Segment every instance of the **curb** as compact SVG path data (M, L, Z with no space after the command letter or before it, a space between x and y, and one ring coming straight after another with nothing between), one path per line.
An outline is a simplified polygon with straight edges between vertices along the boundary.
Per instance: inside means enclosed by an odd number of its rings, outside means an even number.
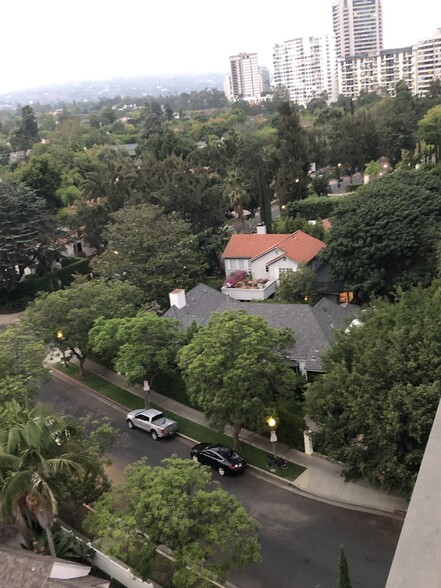
M406 511L397 511L383 510L361 505L354 503L342 501L334 498L329 498L297 487L294 481L286 479L248 463L248 467L256 477L260 477L271 483L303 497L307 498L338 507L356 511L385 516L401 520L406 516ZM52 365L49 367L57 378L66 382L80 386L88 393L100 398L103 402L115 407L126 414L128 410L125 406L109 398L93 388L71 376L67 375ZM198 441L177 431L176 435L193 443Z

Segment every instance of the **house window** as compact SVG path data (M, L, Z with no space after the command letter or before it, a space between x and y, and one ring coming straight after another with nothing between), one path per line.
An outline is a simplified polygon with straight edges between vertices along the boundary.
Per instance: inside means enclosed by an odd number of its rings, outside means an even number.
M286 268L282 267L283 268L279 268L279 275L283 273L292 272L293 270L293 268L285 267Z
M233 270L239 269L238 260L236 259L231 259L230 262L230 269Z

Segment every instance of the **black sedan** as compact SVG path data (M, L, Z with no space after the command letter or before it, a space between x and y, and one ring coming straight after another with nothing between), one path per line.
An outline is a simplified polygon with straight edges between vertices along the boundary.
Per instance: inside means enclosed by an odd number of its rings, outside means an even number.
M199 443L190 450L191 457L193 460L205 465L209 465L218 471L219 475L223 476L227 474L232 474L242 472L246 466L246 461L237 453L231 449L221 444Z

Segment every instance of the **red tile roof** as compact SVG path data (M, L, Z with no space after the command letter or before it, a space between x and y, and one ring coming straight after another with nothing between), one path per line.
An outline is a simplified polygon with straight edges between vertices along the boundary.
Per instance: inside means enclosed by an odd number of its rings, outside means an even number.
M232 236L223 254L223 258L239 258L254 259L275 248L276 247L285 253L286 256L299 263L307 263L313 259L322 248L326 247L325 243L307 234L300 230L292 234L237 234Z
M263 252L273 248L275 246L282 240L290 235L285 234L233 234L223 253L223 258L244 258L249 259L259 255Z

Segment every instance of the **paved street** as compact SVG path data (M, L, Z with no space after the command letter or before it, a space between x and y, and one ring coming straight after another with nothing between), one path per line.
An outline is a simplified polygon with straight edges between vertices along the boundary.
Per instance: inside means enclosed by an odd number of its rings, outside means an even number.
M230 580L240 588L318 588L334 588L337 581L337 562L339 546L343 543L349 564L353 588L379 588L384 586L401 527L401 522L390 518L338 508L297 495L292 490L275 485L247 470L240 478L218 478L224 488L233 493L244 503L249 513L261 523L262 562L232 576ZM188 458L190 443L179 437L173 439L154 442L142 431L130 431L126 428L124 414L112 405L82 391L78 386L56 380L43 386L39 394L40 400L51 401L62 410L78 416L83 414L106 415L122 431L117 444L111 451L112 465L109 472L115 482L121 480L123 467L144 456L148 456L149 463L155 465L173 453Z

